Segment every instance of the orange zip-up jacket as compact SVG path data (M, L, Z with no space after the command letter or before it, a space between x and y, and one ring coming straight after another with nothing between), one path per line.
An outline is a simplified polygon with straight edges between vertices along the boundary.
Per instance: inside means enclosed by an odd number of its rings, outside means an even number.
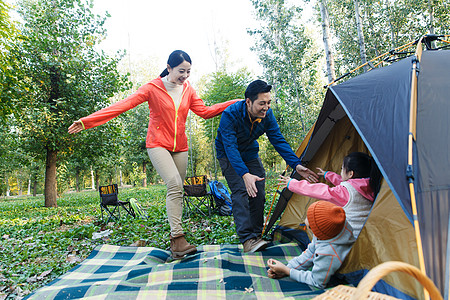
M177 108L172 98L168 93L160 77L159 77L140 87L135 93L124 99L81 119L84 129L95 127L103 124L124 112L129 110L144 102L148 102L149 110L149 123L146 141L146 147L149 148L161 147L173 152L181 152L189 150L185 128L186 119L190 108L196 114L205 119L211 118L220 114L224 109L238 100L232 100L210 106L206 106L203 101L197 95L193 87L186 80L183 86L183 90L179 107Z

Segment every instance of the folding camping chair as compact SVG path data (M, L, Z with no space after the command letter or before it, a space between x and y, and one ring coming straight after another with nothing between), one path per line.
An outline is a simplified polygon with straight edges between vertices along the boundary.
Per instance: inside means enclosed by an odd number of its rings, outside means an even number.
M112 219L116 219L116 220L120 219L120 208L124 209L131 217L136 217L135 213L131 206L130 201L120 201L118 198L118 188L117 184L111 184L113 185L101 186L99 187L100 199L101 217L103 222L103 212L105 211L106 215L110 215L109 216L107 223Z
M200 213L205 216L210 216L211 212L214 208L214 200L212 195L207 189L207 177L208 176L204 175L199 176L187 177L184 182L183 206L185 215L189 216L196 211Z

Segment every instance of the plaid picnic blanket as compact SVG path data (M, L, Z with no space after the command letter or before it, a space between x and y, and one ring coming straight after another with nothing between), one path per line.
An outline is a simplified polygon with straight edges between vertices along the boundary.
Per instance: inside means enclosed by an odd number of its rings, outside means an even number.
M97 246L87 259L49 284L30 294L26 299L178 299L213 299L217 298L230 299L240 298L251 299L267 299L282 298L309 299L324 292L304 284L285 278L278 280L267 278L266 260L272 258L285 262L296 256L300 255L301 251L297 244L279 244L268 247L265 251L250 254L242 252L242 245L213 245L199 246L197 253L178 261L170 261L170 252L151 247L128 247L108 245Z

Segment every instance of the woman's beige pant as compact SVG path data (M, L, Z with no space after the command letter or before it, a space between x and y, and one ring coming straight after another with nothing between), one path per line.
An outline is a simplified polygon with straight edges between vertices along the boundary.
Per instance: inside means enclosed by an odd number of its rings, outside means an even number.
M167 188L166 203L166 208L172 236L183 234L182 223L183 188L184 179L185 179L188 160L188 152L171 152L163 148L148 148L147 151L151 161L154 167L165 183Z

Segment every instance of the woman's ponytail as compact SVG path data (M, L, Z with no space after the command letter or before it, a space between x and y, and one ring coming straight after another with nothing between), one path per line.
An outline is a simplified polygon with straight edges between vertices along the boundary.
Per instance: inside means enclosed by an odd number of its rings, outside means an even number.
M169 73L167 69L168 68L164 69L163 71L160 75L161 78L167 76Z

